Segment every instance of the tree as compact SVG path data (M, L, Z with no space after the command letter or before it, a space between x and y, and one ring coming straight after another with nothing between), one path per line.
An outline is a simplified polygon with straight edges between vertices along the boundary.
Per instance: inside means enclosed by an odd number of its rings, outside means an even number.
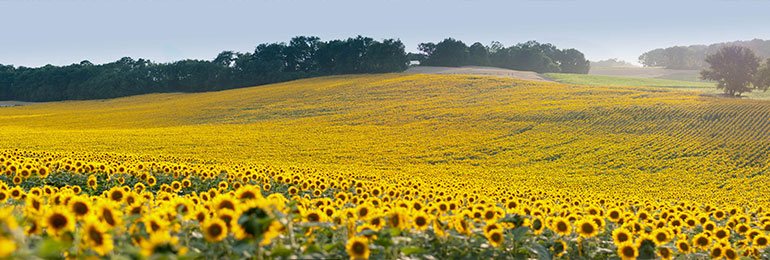
M488 66L490 63L489 53L486 47L482 44L480 42L476 42L469 47L469 59L468 64L472 65L483 66Z
M582 53L575 49L568 49L564 50L561 50L557 56L557 61L558 61L561 72L566 73L570 73L587 74L590 69L590 62L586 59Z
M701 75L702 79L716 81L718 89L724 90L725 94L732 96L739 96L743 93L750 92L754 89L766 89L767 87L761 85L757 79L757 73L759 65L759 58L749 49L745 47L735 46L727 46L722 48L717 52L711 55L707 56L705 60L710 67L701 71Z
M448 38L436 44L428 43L420 44L419 49L424 52L428 56L425 65L436 66L443 66L456 67L468 65L469 51L468 46L461 41L456 40L452 38Z
M759 89L765 91L767 91L770 86L770 59L767 59L763 65L759 68L755 76L755 78L753 84L755 86Z

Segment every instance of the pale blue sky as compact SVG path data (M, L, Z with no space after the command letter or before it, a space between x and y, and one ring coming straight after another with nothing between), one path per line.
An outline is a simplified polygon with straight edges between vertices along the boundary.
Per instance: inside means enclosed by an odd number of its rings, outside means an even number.
M643 51L660 47L760 38L770 40L770 1L753 0L715 1L564 1L556 0L534 1L425 1L419 0L351 1L246 1L224 0L217 1L171 0L148 1L80 0L76 1L58 0L0 0L0 63L31 66L71 64L86 59L96 63L112 61L124 56L141 57L163 62L186 58L211 59L222 50L252 51L258 43L286 41L297 35L316 35L325 40L363 35L378 39L399 37L406 45L408 51L416 51L417 43L440 40L450 36L470 44L477 41L487 44L495 39L507 45L530 40L553 43L559 47L580 49L591 60L617 57L634 62Z

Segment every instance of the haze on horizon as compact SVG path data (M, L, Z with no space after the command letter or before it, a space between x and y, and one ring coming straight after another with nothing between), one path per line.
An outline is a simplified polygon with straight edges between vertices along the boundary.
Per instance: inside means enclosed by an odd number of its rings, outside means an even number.
M402 0L382 1L204 1L195 0L135 1L93 0L71 1L30 1L0 0L0 15L6 23L0 38L0 64L35 67L47 64L65 65L87 60L96 63L110 62L126 56L164 62L185 59L211 59L224 50L251 52L258 43L285 42L296 35L314 35L326 40L365 35L376 39L397 38L403 41L408 51L415 52L420 42L437 42L450 36L466 43L499 41L507 46L530 40L552 43L561 48L577 48L593 61L612 58L635 62L641 53L656 48L678 45L705 44L735 40L770 39L770 17L765 12L770 9L770 1L663 1L659 0L629 3L622 1L571 1L567 0L521 1L411 1Z

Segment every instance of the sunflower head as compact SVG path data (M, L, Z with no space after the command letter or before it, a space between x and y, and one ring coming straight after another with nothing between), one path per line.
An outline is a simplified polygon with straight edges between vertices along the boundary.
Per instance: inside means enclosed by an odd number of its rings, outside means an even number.
M201 228L204 235L207 241L212 242L217 242L221 241L226 237L228 232L227 225L223 220L216 218L209 218L202 223Z
M624 260L636 259L639 255L638 250L634 244L629 241L621 244L617 246L617 254Z
M558 218L554 219L552 223L552 230L558 234L564 236L570 235L572 232L572 227L570 223L567 219L558 217L560 218Z
M346 245L346 250L349 255L351 259L368 259L370 254L369 246L369 242L367 238L363 237L356 236L349 239Z
M599 233L597 232L599 231L598 227L594 221L591 219L585 218L580 220L575 223L577 233L582 237L585 238L589 238L594 236Z
M44 218L44 222L47 232L51 235L56 237L66 232L74 231L75 227L75 220L73 215L60 206L49 210L46 214Z

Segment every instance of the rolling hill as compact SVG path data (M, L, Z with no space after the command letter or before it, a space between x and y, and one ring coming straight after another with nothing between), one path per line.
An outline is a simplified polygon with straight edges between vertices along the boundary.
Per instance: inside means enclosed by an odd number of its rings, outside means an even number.
M0 196L6 202L0 212L23 211L25 228L42 221L51 237L44 242L56 248L58 231L80 230L101 245L83 255L114 251L100 239L115 233L114 254L149 256L162 250L195 257L297 256L301 258L339 258L346 255L388 259L409 255L444 259L537 257L548 259L565 253L577 259L585 254L602 259L620 255L655 254L656 250L678 250L676 254L689 255L690 236L704 237L700 225L713 227L714 236L764 231L766 209L770 207L770 101L702 97L700 92L658 87L596 86L520 80L508 77L469 75L378 74L313 78L263 86L194 94L153 94L105 100L55 102L0 108ZM79 220L78 228L63 226L90 207L110 214L104 225L118 215L117 233ZM640 242L637 247L626 241L615 242L618 231ZM735 242L727 242L738 252L759 255ZM30 240L42 237L33 229L26 229ZM670 229L681 233L674 244ZM762 246L763 234L750 242ZM650 239L661 239L659 247ZM509 251L515 246L526 250Z

